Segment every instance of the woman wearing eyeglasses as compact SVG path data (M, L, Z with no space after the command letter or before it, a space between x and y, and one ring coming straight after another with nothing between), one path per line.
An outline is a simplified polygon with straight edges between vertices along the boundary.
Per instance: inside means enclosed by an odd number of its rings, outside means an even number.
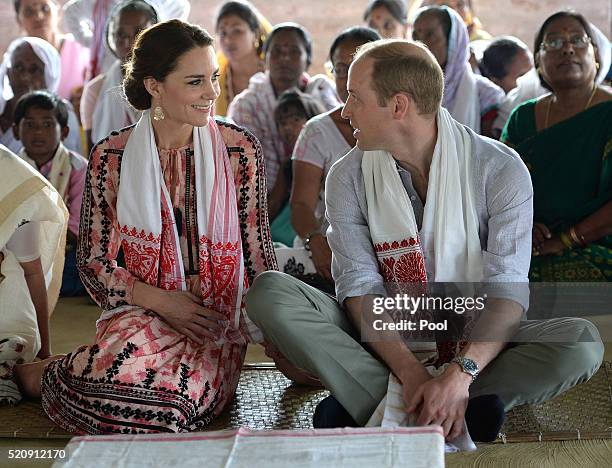
M531 173L534 190L533 254L530 275L531 281L612 281L612 94L608 88L597 85L596 76L601 65L600 52L594 44L591 28L583 16L574 12L559 12L548 18L538 32L535 42L535 62L542 85L552 92L541 97L527 101L513 111L502 135L502 141L516 149L522 157Z

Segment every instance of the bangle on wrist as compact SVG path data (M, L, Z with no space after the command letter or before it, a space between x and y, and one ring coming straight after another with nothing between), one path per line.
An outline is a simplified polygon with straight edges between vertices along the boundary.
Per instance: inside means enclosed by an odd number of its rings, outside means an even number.
M574 243L577 246L586 247L587 244L586 244L584 236L580 235L576 232L575 226L572 226L569 230L569 234L571 239Z
M567 249L571 250L574 248L574 244L573 244L571 239L570 238L565 232L561 232L559 235L560 241L564 244Z

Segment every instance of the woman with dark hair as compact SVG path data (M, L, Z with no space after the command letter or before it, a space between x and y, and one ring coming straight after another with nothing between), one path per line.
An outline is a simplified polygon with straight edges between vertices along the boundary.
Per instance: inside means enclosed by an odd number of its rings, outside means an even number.
M282 270L291 274L317 274L329 285L331 281L331 252L325 236L328 225L325 220L325 180L331 166L355 145L353 130L347 120L341 118L342 105L309 121L302 131L293 151L293 165L294 173L291 197L292 223L299 237L294 244L294 248L277 255ZM362 27L352 27L341 32L334 40L330 49L329 58L338 94L344 104L348 97L347 85L348 71L356 51L363 44L381 39L374 29Z
M453 10L445 6L433 6L420 10L414 22L413 38L426 44L436 58L444 72L444 92L443 105L455 120L486 136L490 136L497 109L505 94L501 88L482 76L473 73L469 60L470 55L468 31L461 17Z
M338 98L333 84L326 76L318 75L311 77L306 73L312 59L312 39L307 30L295 23L282 23L275 26L264 44L264 50L267 72L254 74L249 83L249 87L236 97L228 109L228 117L252 131L261 142L265 159L268 192L271 193L277 180L277 174L290 158L290 154L281 139L274 118L274 112L279 96L288 89L295 88L313 96L320 101L326 110L332 109L338 105ZM282 205L282 200L269 199L270 207L270 218L274 219Z
M86 84L81 102L81 117L89 149L95 143L108 135L111 131L120 129L136 122L139 116L137 111L127 103L121 91L121 83L124 77L124 66L130 57L131 51L136 38L141 31L158 22L158 13L149 0L123 0L116 4L110 13L105 30L105 38L108 49L117 59L107 72L98 75Z
M516 87L518 78L522 76L533 68L533 57L526 44L525 44L517 38L510 36L503 36L497 38L488 45L484 51L482 59L479 64L480 71L483 75L502 88L507 93Z
M403 39L408 37L408 9L404 0L371 0L368 4L364 12L363 19L367 26L375 30L384 38L394 39L393 38Z
M42 395L43 407L51 419L63 429L77 433L183 432L203 428L222 412L234 396L248 342L262 338L258 330L246 317L242 299L257 273L276 267L267 220L261 148L252 134L234 125L216 122L212 117L214 102L219 95L218 65L211 35L197 26L173 20L155 25L138 36L122 87L131 105L143 113L137 124L111 134L92 149L84 197L77 258L82 280L94 300L103 308L94 345L83 346L51 364L35 363L20 368L20 386L29 395ZM124 253L126 268L119 267L115 261L120 247Z
M563 11L550 16L542 25L535 39L535 62L542 85L551 92L539 98L529 100L515 109L511 115L502 135L502 141L516 149L530 170L534 191L533 255L530 272L530 281L612 281L612 94L608 88L598 85L596 77L601 65L600 51L594 45L594 37L589 24L583 16L574 12Z
M217 100L215 106L216 115L223 116L227 114L227 110L234 97L247 88L250 78L258 72L263 72L265 68L264 63L263 48L267 35L272 29L270 24L253 5L246 1L228 1L222 5L216 19L216 32L221 50L218 56L220 68L220 84L221 94Z
M498 113L493 126L493 130L496 137L501 134L513 110L521 104L530 99L537 98L550 92L542 86L538 73L534 67L530 71L517 79L516 87L507 94L498 109ZM600 61L600 65L595 80L596 84L601 84L605 82L605 78L612 62L612 53L609 40L605 34L596 27L593 23L589 23L589 27L592 35L593 45L597 48Z

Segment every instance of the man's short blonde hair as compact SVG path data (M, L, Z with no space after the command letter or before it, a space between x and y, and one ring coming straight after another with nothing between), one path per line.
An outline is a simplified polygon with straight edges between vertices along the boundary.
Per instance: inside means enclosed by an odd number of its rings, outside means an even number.
M369 58L373 61L371 86L377 95L379 105L385 106L391 97L399 93L405 93L411 96L415 103L420 114L432 114L437 112L441 105L444 88L444 78L442 70L432 53L421 43L407 40L387 39L365 44L358 49L355 57L355 61L361 58Z

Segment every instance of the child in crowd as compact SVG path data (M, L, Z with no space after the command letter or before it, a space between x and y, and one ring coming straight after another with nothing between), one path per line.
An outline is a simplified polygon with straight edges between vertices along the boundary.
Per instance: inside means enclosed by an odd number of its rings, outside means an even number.
M87 160L82 156L66 149L62 142L68 136L68 112L65 102L57 96L46 91L33 91L20 98L15 108L13 130L15 137L22 142L23 148L19 156L41 172L61 195L69 211L69 218L66 245L66 254L60 296L73 296L86 294L84 288L80 280L76 266L76 249L82 199L84 188L87 165Z
M302 129L308 120L324 112L326 108L315 98L294 88L288 90L281 94L274 112L274 117L280 138L284 143L286 154L292 154L295 144ZM278 212L271 225L272 237L275 242L280 242L291 247L296 234L291 223L290 208L288 202L291 188L292 172L292 167L290 159L281 169L274 187L269 198L270 202L269 207L270 212ZM275 203L281 206L271 206Z

